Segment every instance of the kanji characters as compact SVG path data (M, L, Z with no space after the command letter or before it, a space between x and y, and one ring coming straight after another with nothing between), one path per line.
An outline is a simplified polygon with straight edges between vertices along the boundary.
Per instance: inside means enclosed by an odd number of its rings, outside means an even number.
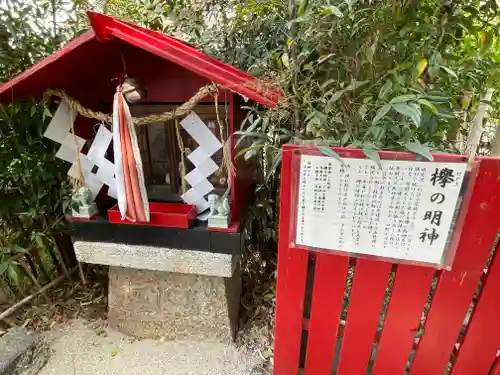
M419 239L424 243L428 240L430 245L432 245L434 241L438 239L439 238L439 234L437 233L435 228L432 228L430 231L429 228L425 228L423 232L420 233Z
M439 226L441 222L441 218L443 213L442 211L426 211L424 216L423 220L429 220L431 224Z
M444 188L446 184L451 183L455 181L454 172L452 169L446 168L442 168L440 171L437 167L434 173L433 173L431 177L431 181L434 187L436 183L440 186Z

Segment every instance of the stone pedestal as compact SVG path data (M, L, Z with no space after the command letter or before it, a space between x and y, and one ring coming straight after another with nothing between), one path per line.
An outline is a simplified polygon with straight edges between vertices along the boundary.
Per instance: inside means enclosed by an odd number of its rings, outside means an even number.
M173 340L179 339L200 340L214 339L224 342L233 341L238 320L238 313L240 293L240 273L238 267L231 278L133 269L132 268L110 267L109 308L108 318L110 326L126 334L141 338L149 338Z
M78 259L83 262L109 265L109 305L108 318L110 326L126 334L141 338L148 338L174 340L216 340L224 342L233 341L237 325L241 284L239 266L239 255L138 245L79 241L75 241L74 246Z

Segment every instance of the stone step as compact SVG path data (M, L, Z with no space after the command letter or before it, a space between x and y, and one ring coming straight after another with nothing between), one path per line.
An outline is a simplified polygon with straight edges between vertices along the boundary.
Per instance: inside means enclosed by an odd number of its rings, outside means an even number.
M7 331L0 339L0 375L35 375L41 370L48 360L49 352L48 346L41 335L21 328L15 328Z

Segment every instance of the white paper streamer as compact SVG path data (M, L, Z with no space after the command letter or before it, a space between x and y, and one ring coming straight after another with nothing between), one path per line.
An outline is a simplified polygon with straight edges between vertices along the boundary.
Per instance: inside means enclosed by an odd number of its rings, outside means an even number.
M115 167L116 189L116 193L118 202L118 206L123 220L125 216L127 208L126 196L125 191L124 174L122 160L122 156L120 136L119 127L119 114L118 97L119 93L117 92L114 97L113 108L113 141L114 161Z
M200 146L189 154L187 158L192 162L195 167L192 171L185 176L186 181L191 185L190 189L180 197L187 203L196 205L198 214L210 208L204 196L214 190L213 185L208 181L208 177L215 172L218 168L217 164L211 159L212 155L222 148L222 144L195 112L191 112L186 118L181 121L181 125L186 131Z
M60 104L46 130L43 136L59 143L63 144L65 140L70 133L72 124L73 124L76 118L76 112L71 110L71 109L67 102L63 100Z
M143 205L146 221L149 222L150 220L150 215L148 198L147 193L144 176L142 160L138 143L136 130L132 120L132 118L129 107L124 98L122 98L123 105L125 117L131 138L132 146L137 169L139 186Z

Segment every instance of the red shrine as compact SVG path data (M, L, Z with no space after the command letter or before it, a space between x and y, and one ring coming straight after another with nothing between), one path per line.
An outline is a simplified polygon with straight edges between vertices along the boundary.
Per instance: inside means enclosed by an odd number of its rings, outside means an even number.
M231 190L230 197L232 223L228 231L235 231L241 213L250 194L255 169L251 164L239 159L235 160L234 132L239 129L246 114L242 108L246 98L272 108L276 105L281 93L264 89L254 77L207 55L190 45L166 35L133 25L115 18L88 11L91 29L69 43L64 47L0 87L0 101L5 103L27 98L41 99L46 89L61 89L84 106L94 111L111 112L118 79L125 75L134 78L148 95L130 107L132 115L138 117L174 109L188 100L203 86L212 83L218 84L221 88L217 96L220 115L223 119L230 149L230 157L237 173L229 176L229 181L212 175L208 178L215 191ZM166 121L138 127L137 134L149 202L179 202L181 179L179 168L180 154L173 121ZM213 95L202 98L193 110L219 139ZM74 125L75 134L87 141L82 150L84 155L95 134L96 120L77 115ZM101 213L113 206L104 186L96 200ZM191 153L199 146L184 130L181 135L183 143ZM212 156L219 165L221 156L220 152Z

